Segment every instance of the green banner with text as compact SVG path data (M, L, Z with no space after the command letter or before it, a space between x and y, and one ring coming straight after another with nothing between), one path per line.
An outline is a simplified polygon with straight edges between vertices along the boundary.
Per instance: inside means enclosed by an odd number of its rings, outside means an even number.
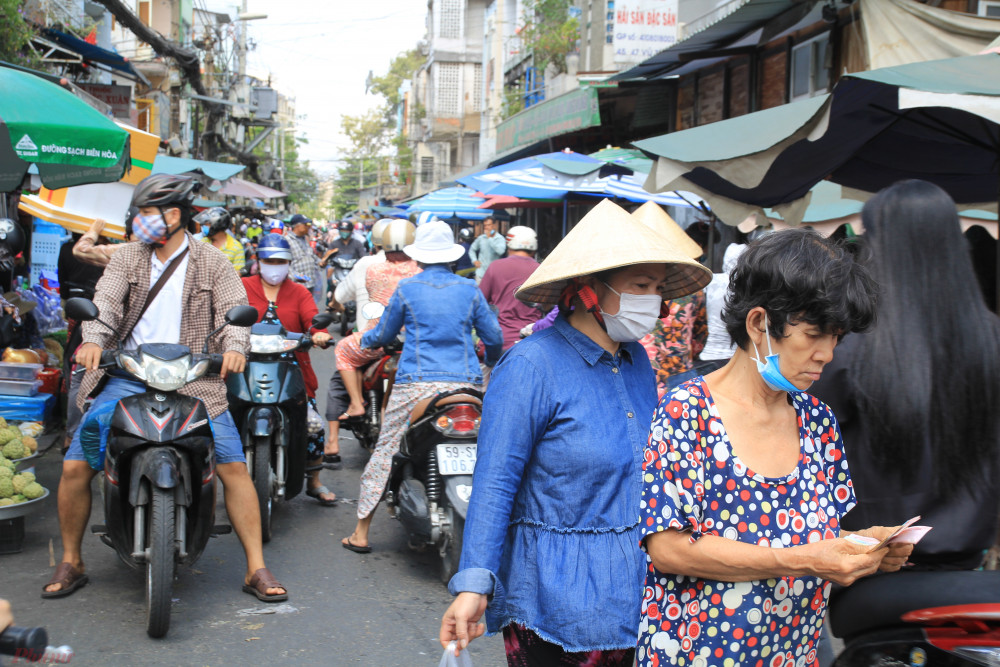
M498 153L554 136L586 128L601 125L597 91L589 87L577 89L531 107L521 112L500 124L497 130L497 149Z

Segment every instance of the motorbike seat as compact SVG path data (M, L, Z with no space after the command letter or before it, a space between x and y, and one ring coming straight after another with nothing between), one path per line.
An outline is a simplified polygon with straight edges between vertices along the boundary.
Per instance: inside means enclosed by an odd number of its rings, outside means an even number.
M458 394L444 398L437 402L437 406L442 406L465 403L481 407L482 401L478 398L474 396L466 394ZM418 401L411 413L410 423L414 423L423 417L434 396Z
M849 639L863 633L885 628L905 626L909 622L924 623L934 617L935 624L946 621L943 617L909 614L918 610L966 605L996 604L1000 597L1000 571L935 571L899 572L865 578L846 588L836 588L831 595L829 614L830 628L835 636Z

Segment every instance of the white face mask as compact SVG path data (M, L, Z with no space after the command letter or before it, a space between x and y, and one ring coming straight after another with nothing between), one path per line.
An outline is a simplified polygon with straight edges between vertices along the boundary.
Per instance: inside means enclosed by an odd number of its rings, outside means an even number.
M615 314L609 314L601 310L607 332L610 338L617 342L632 342L637 341L652 331L659 317L662 301L660 295L637 295L629 293L619 293L606 283L603 284L620 297L619 311Z
M289 270L289 264L270 264L260 263L260 273L262 280L270 285L275 286L280 285L287 277Z

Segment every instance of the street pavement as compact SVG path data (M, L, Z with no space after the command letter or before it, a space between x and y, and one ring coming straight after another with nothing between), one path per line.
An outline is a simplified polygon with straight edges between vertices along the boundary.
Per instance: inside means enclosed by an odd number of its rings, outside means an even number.
M336 507L324 508L303 494L275 509L275 536L264 548L268 566L290 591L288 604L267 605L240 591L246 562L234 533L212 539L194 567L180 569L175 585L171 628L165 639L151 640L145 633L144 574L122 564L112 550L87 531L83 553L91 583L66 599L42 600L38 595L61 555L55 495L62 460L56 445L35 463L39 481L53 492L41 511L26 518L26 536L21 554L0 555L6 582L0 594L12 602L17 626L46 626L51 645L69 644L75 651L72 665L187 665L203 667L284 663L294 665L437 666L443 652L437 640L440 618L452 598L439 578L439 558L435 552L415 553L408 548L404 528L380 506L371 531L372 554L358 555L341 548L339 540L353 530L360 475L367 457L350 434L341 436L342 470L322 472L323 481L343 500ZM469 646L475 667L500 667L505 664L501 637L483 637ZM334 368L333 350L311 352L320 382L320 412L324 410L326 384ZM90 524L104 523L96 487ZM220 487L217 523L227 523Z

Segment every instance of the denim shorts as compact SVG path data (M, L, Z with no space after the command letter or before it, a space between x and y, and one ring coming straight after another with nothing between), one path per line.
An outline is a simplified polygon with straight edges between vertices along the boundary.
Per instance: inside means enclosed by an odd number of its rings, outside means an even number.
M219 464L245 462L241 437L229 412L225 411L211 420L215 447L215 463ZM111 377L104 388L89 407L92 410L109 401L116 402L125 397L149 391L143 384L119 377ZM86 460L80 438L81 429L77 428L70 446L64 457L65 460Z

